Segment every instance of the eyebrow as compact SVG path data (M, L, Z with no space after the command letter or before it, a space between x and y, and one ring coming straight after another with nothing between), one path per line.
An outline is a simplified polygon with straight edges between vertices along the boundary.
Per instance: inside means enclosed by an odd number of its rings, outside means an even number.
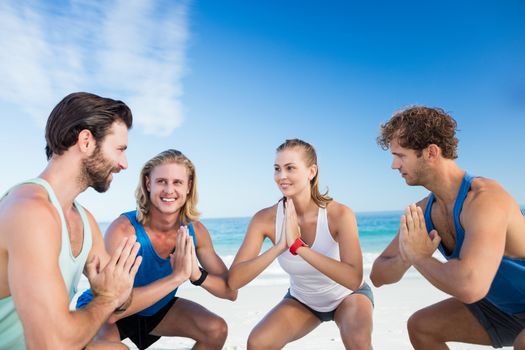
M154 179L156 180L154 181L158 181L162 180L165 181L169 181L169 179L165 177L158 177ZM184 181L184 179L174 178L173 181L185 182Z
M296 165L295 164L294 162L289 162L291 163L287 163L282 166ZM281 166L278 164L274 164L274 166Z

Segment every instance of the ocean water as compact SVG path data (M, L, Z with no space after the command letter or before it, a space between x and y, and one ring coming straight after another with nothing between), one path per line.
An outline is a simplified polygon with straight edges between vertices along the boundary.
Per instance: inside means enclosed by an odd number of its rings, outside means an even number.
M368 213L356 213L357 217L359 236L363 258L363 265L365 272L367 276L375 259L391 241L397 232L399 225L399 219L402 212L372 212ZM207 228L211 235L214 247L218 255L220 256L227 266L230 266L237 252L241 245L251 218L248 217L244 218L225 218L203 219L201 221ZM252 284L259 285L288 283L288 277L275 260ZM271 242L267 240L263 243L262 252L271 247ZM104 233L110 223L100 223L101 229Z

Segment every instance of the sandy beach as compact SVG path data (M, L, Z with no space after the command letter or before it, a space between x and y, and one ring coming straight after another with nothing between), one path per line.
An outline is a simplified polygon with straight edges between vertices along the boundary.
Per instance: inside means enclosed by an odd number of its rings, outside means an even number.
M423 279L419 277L408 277L395 285L373 288L375 299L373 342L374 349L386 350L411 349L406 327L406 321L412 313L420 308L448 297ZM178 295L200 303L224 318L229 326L229 333L224 349L246 349L246 341L250 331L257 323L283 296L287 289L287 285L263 286L253 286L249 285L239 291L238 299L234 302L219 299L214 297L201 288L190 286L181 288ZM303 338L288 345L285 349L344 349L338 333L338 327L332 322L321 324L318 328ZM193 343L190 339L174 337L170 338L164 337L153 345L150 349L190 349ZM464 350L471 349L490 349L491 347L453 343L449 343L450 349ZM130 342L124 342L134 348Z

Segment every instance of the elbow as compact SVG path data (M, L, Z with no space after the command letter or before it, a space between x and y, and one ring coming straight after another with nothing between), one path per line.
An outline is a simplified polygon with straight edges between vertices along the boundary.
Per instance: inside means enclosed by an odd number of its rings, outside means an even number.
M374 286L374 287L378 288L386 284L386 282L382 276L380 272L378 272L376 267L375 264L374 264L371 271L370 276L369 276L371 281Z
M354 291L355 291L362 287L362 286L364 282L362 269L360 272L356 273L355 277L352 280L347 287L348 288Z
M26 334L25 340L27 349L68 349L81 348L87 344L79 344L78 342L74 342L72 338L63 331L57 329L55 332L51 331L51 332L47 329L44 337L32 337Z
M236 290L231 290L228 294L228 295L227 299L231 301L236 301L238 295L238 291Z
M231 270L228 275L228 277L226 281L228 288L233 291L237 291L240 287L233 277L232 272L231 274Z
M378 288L385 284L379 279L378 278L376 274L372 271L372 273L370 275L370 279L375 288Z
M458 300L466 304L472 304L482 299L488 294L489 288L481 287L483 288L472 288L471 284L469 288L467 283L467 287L459 291L457 296L456 297Z
M459 287L456 293L455 297L462 302L466 304L471 304L476 302L484 298L488 294L492 282L492 278L487 278L487 275L476 269L472 269L465 271L461 279L460 280Z

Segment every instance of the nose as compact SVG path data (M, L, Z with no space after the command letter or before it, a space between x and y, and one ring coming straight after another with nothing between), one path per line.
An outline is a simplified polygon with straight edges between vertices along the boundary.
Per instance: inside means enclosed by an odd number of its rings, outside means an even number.
M394 157L391 164L391 168L394 169L399 169L400 167L399 161Z
M119 165L120 169L124 170L128 168L128 164L127 157L125 153L123 153L122 157L119 163Z

